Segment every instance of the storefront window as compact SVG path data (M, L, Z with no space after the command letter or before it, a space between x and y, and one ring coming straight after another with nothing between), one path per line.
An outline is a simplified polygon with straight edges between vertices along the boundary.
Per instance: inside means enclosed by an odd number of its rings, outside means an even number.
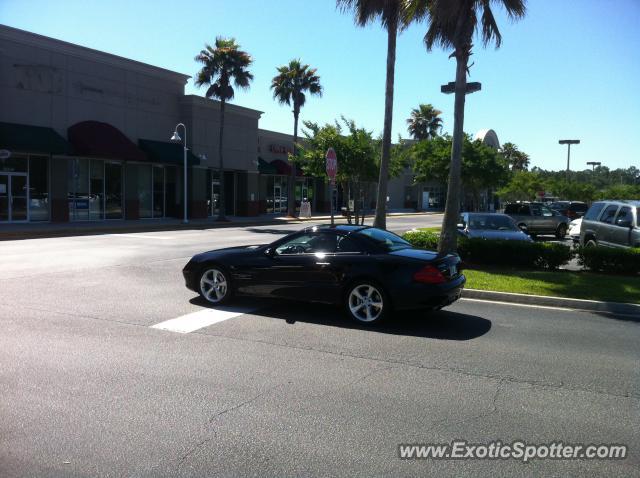
M121 163L105 162L105 215L106 219L122 219L123 215L122 206L122 189L123 185L122 180L122 167Z
M208 213L211 217L219 215L220 184L219 177L219 171L212 170L208 170L207 174L208 180L207 179L208 187L207 203L208 205Z
M27 155L14 153L8 158L0 159L0 172L15 173L27 173L28 169L27 159Z
M29 180L30 196L29 204L31 221L45 221L49 220L49 211L50 209L49 202L48 174L49 160L48 156L30 156L29 161Z
M159 166L153 166L153 218L160 218L165 216L165 190L164 186L165 182L165 171L163 167Z
M137 188L139 203L139 218L152 218L152 204L153 200L152 189L152 167L149 165L138 165L138 183Z
M90 160L90 179L89 212L89 220L96 220L103 219L104 197L104 161L96 160Z
M85 221L89 219L89 160L85 159L72 159L68 161L68 192L69 216L71 220L78 221Z

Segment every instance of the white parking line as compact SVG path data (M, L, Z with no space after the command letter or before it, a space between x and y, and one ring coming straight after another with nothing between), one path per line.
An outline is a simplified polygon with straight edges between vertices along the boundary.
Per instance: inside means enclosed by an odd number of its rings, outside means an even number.
M207 309L188 314L156 324L150 327L153 328L180 333L189 333L208 326L242 315L249 313L256 310L255 308L223 307L225 308Z

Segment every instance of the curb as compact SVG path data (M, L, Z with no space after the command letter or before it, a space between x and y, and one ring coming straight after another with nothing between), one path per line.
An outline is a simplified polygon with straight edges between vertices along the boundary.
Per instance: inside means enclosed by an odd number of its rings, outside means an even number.
M317 216L309 218L278 218L255 221L232 221L221 223L213 221L209 222L197 222L165 224L144 224L134 223L111 227L81 227L70 227L58 228L45 226L32 230L0 231L0 241L18 240L44 238L63 237L109 234L117 234L164 231L183 230L187 229L198 230L237 227L249 227L270 225L301 224L326 221L330 220L330 216ZM407 217L423 215L429 215L429 213L422 213L409 212L405 213L389 213L387 217ZM342 215L335 215L336 220L343 219ZM95 224L103 224L99 222Z
M629 315L633 317L632 320L640 321L640 304L611 302L589 300L559 297L532 295L470 289L463 289L462 298L504 302L531 305L545 306L615 314Z

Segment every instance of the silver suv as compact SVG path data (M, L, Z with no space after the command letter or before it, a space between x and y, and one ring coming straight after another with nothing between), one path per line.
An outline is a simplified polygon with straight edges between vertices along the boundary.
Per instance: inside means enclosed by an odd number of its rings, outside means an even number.
M553 234L559 239L564 238L567 232L569 223L569 219L541 203L531 202L506 204L504 213L512 217L518 226L530 235L534 236L538 234Z
M640 201L620 200L616 201L601 201L593 203L583 218L580 231L580 244L584 246L593 246L600 245L612 247L640 247Z

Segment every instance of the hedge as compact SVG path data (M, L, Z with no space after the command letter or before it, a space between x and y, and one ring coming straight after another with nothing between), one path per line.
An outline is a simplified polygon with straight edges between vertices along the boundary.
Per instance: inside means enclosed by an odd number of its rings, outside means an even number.
M640 248L635 248L631 249L625 248L618 248L598 246L592 247L582 247L578 248L577 253L579 263L590 270L597 272L632 275L636 275L640 273Z
M553 270L568 262L575 256L570 247L563 244L552 243L498 240L489 240L477 238L458 238L458 253L464 261L473 264L484 264L489 265L544 269ZM437 249L439 235L433 232L417 231L409 231L403 237L415 247L427 249Z

